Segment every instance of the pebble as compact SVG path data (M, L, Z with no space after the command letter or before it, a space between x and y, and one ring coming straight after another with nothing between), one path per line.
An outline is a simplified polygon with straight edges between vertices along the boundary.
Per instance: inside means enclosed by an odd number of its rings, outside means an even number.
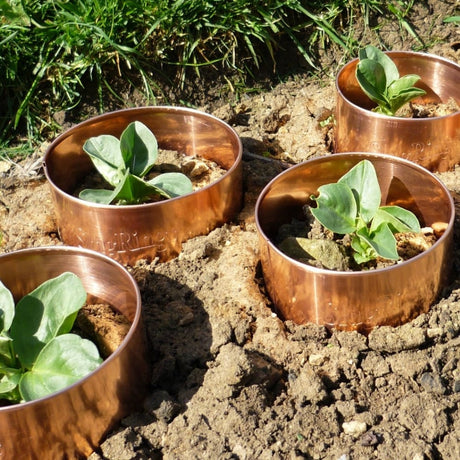
M446 393L446 389L439 375L430 372L426 372L421 375L420 380L420 384L426 391L442 395Z
M324 363L325 359L325 358L323 355L319 354L311 354L308 359L309 363L313 366L319 366Z
M352 436L357 437L365 433L367 429L367 426L365 422L355 421L351 421L349 422L345 422L341 425L345 433Z
M370 430L362 435L360 442L362 446L372 446L376 445L380 443L380 436L376 433L374 431Z
M453 390L455 393L459 393L460 391L460 380L456 380L453 385Z

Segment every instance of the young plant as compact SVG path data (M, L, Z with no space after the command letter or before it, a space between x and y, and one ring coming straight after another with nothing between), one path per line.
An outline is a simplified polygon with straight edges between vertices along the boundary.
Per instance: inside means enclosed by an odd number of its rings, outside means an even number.
M158 155L158 145L155 136L143 123L136 121L129 124L118 139L111 135L102 135L88 139L83 146L84 151L89 155L95 167L108 183L113 186L114 190L100 189L86 189L80 192L79 198L96 203L107 204L115 203L122 204L136 204L144 202L156 194L166 198L171 198L192 192L192 184L189 178L181 173L167 173L161 174L148 181L143 179L157 161Z
M370 45L359 51L359 61L356 70L356 77L360 86L367 96L373 101L378 104L374 111L380 113L392 116L405 104L415 98L427 94L424 90L413 86L420 78L418 75L410 74L400 77L398 69L390 57L375 47Z
M319 186L319 197L311 196L318 206L311 209L313 216L325 227L335 233L343 235L350 234L351 238L351 246L354 251L353 256L358 264L380 257L393 260L399 259L394 233L415 232L420 232L420 224L416 216L411 212L398 206L380 206L381 192L374 166L367 160L363 160L356 165L335 183Z
M67 272L45 282L21 299L16 306L11 292L0 282L0 399L9 400L14 403L29 401L40 398L65 388L79 380L97 368L102 362L96 345L90 341L70 332L78 312L85 302L87 294L79 278L73 273Z

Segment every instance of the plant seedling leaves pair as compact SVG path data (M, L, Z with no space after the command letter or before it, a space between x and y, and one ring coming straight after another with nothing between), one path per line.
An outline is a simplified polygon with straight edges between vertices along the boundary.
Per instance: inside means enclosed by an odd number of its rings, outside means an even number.
M99 356L97 348L91 341L84 339L74 334L65 334L54 338L42 349L36 360L32 369L24 374L19 382L19 389L22 396L25 401L37 399L65 388L79 380L94 370L101 364L102 360Z
M416 97L426 94L424 90L413 86L421 77L411 74L399 78L399 72L396 66L389 56L373 46L370 45L359 52L359 61L356 67L356 77L360 86L368 97L379 106L373 110L389 115L394 115L403 105Z
M416 216L411 212L398 206L380 206L381 192L375 168L369 160L362 160L339 179L337 183L322 185L319 189L319 197L310 197L317 202L317 208L311 208L312 215L326 228L337 234L351 234L351 247L355 251L353 255L357 263L363 263L380 256L385 259L398 260L397 244L393 233L420 232L420 225Z
M154 135L147 126L140 122L136 121L129 124L122 133L119 141L116 137L109 135L103 135L91 138L85 142L83 148L90 157L96 168L108 183L113 186L115 190L99 189L87 189L80 192L79 197L84 200L102 204L110 204L114 202L119 202L123 204L136 204L144 202L153 195L160 195L166 198L171 198L192 192L192 184L188 177L180 173L168 173L162 174L147 182L142 179L151 169L157 160L158 156L158 144Z
M40 352L47 343L59 334L63 334L70 331L79 310L86 301L87 294L80 280L75 274L67 272L59 276L45 282L21 299L16 306L16 312L10 330L10 335L14 342L15 351L23 367L31 368Z
M120 140L111 135L102 135L90 138L84 144L83 149L90 157L93 163L99 172L109 184L116 187L123 177L126 171L131 172L134 176L142 177L150 170L157 160L158 154L158 146L156 138L150 130L141 122L136 121L129 124L122 134Z

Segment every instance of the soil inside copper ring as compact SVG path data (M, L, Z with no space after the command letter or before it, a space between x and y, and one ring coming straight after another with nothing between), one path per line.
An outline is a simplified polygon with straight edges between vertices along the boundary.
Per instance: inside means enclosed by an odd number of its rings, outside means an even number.
M180 172L186 175L192 181L193 191L200 189L214 182L226 174L227 170L222 167L215 162L204 158L186 155L177 151L160 149L157 162L145 178L146 181L150 180L160 174L172 172ZM94 170L95 171L85 176L72 195L77 197L83 189L112 189L112 186L105 181L98 171ZM166 198L156 195L143 203L150 203L164 200Z
M395 115L399 117L410 118L431 118L449 115L460 111L460 107L456 101L452 98L451 98L445 102L440 102L420 103L410 102L399 109Z
M303 212L306 220L293 219L288 223L281 225L275 239L275 243L280 250L290 257L303 263L316 267L339 271L361 271L385 268L407 260L429 249L439 239L432 227L424 227L420 233L395 233L399 260L391 260L380 257L358 265L353 258L353 252L350 235L338 235L325 228L320 222L313 217L308 206L303 206Z

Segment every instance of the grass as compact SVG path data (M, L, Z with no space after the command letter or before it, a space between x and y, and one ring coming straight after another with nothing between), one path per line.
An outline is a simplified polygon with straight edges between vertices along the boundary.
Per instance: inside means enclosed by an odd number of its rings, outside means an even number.
M278 45L281 40L287 40L303 58L312 72L317 71L317 49L338 45L348 56L356 51L357 44L353 38L354 22L361 20L368 24L371 14L384 14L394 18L405 29L415 34L407 18L414 0L402 0L388 2L381 0L330 0L316 1L294 0L236 0L232 1L206 0L0 0L0 70L3 80L0 90L0 101L4 101L0 115L0 146L7 147L21 135L28 142L39 142L55 134L61 128L52 115L78 106L89 82L95 89L99 111L103 112L105 94L120 97L113 85L114 75L139 88L148 102L154 103L161 90L159 82L166 75L173 75L173 84L180 89L193 71L196 78L204 78L203 71L209 68L238 77L228 77L229 87L237 90L249 75L254 75L261 66L276 65Z

